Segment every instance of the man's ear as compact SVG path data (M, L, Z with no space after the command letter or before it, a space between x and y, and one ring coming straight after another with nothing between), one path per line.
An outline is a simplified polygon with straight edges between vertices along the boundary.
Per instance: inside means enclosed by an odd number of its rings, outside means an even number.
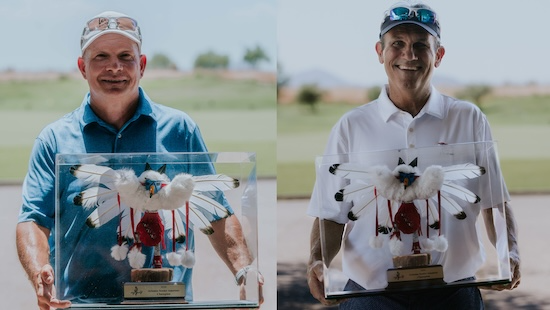
M375 45L375 49L379 59L379 61L382 65L384 63L383 54L383 49L381 41L377 41Z
M142 54L141 56L140 54L140 77L144 77L143 76L146 66L147 60L146 55Z
M436 52L436 59L434 65L437 68L440 64L445 54L445 48L442 46L440 46Z
M80 56L77 61L77 65L84 79L86 79L86 68L84 60L82 57L83 56Z

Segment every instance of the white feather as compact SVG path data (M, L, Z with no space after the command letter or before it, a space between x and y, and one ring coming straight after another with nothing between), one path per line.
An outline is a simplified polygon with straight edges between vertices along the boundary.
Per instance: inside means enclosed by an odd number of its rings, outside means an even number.
M344 163L342 164L337 164L330 167L329 170L332 174L348 179L360 179L366 181L370 181L378 176L376 176L380 169L388 169L384 166L373 166L369 167L362 164Z
M449 180L468 179L476 178L482 175L486 172L484 167L481 167L474 164L468 163L464 163L466 164L461 164L449 166L443 168L445 172L445 180Z
M121 204L122 213L121 216L121 221L120 225L122 229L122 236L126 238L134 239L134 233L140 220L142 216L142 213L136 210L135 209L133 213L134 215L134 226L132 230L132 227L131 212L130 208L123 204Z
M119 215L120 210L117 202L115 198L114 201L107 202L110 204L104 203L94 210L87 218L86 222L89 227L97 228L110 221L114 218Z
M229 176L220 174L214 175L192 176L195 183L195 190L200 191L224 191L236 188L239 186L239 181Z
M182 236L186 237L185 236L185 230L184 223L180 214L180 212L176 211L174 213L174 218L172 218L172 211L166 210L161 210L159 213L162 220L164 224L168 238L172 240L174 234L172 230L175 223L175 237L176 239Z
M374 203L377 199L381 199L381 197L377 197L373 194L371 195L366 195L354 201L353 206L350 211L348 215L348 218L352 220L357 220L362 213L366 210L369 205L375 205L375 203Z
M476 203L480 201L480 197L475 194L466 188L460 185L453 183L449 182L445 182L440 190L455 196L460 199L471 203Z
M220 218L224 218L229 215L227 209L215 200L199 193L194 192L190 200L190 203L207 218L211 221L215 220L214 215Z
M189 219L190 221L193 225L193 227L198 229L205 234L208 235L212 234L214 231L210 220L205 216L203 212L198 209L193 203L190 203L190 207L189 213L190 211ZM185 215L185 208L181 208L180 210L182 213L184 217Z
M80 205L86 209L90 209L101 205L111 200L116 199L117 192L118 191L102 187L95 186L87 189L78 194L73 200L76 205Z
M71 172L76 178L80 179L89 184L96 184L94 185L102 184L109 188L113 188L114 182L118 176L116 172L112 169L108 167L90 164L86 164L82 165L78 165L71 167Z
M433 199L430 199L426 200L415 200L414 203L417 208L417 210L421 210L421 215L424 217L429 217L429 221L428 224L431 225L435 223L437 221L439 221L439 214L437 209L435 205L434 204ZM427 209L428 214L426 214L426 203L428 203L428 211Z
M373 188L374 190L374 185L363 182L360 180L356 181L358 182L354 182L344 187L341 191L342 197L342 201L349 202L357 200L366 195L374 195Z
M442 192L440 196L441 196L441 207L454 216L458 219L463 219L467 216L466 215L464 211L460 205L450 197L449 197Z

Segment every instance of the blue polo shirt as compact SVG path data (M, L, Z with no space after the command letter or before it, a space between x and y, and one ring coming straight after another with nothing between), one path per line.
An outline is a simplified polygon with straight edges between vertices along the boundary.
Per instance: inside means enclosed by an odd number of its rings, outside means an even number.
M208 152L198 127L188 115L181 111L154 103L139 87L139 105L133 117L119 130L101 120L90 108L90 93L86 95L80 107L44 128L36 139L31 153L28 171L23 184L23 202L18 222L32 221L50 230L51 263L55 268L55 160L56 154L162 152ZM74 196L81 188L77 181L63 184L59 199L62 206L57 217L64 236L57 236L61 245L57 272L56 279L62 280L56 284L59 297L77 302L119 302L122 296L122 283L129 281L131 268L126 260L118 262L110 257L110 249L116 242L116 231L119 221L113 220L97 229L88 228L84 222L91 211L74 205L73 200ZM192 300L191 270L180 266L174 268L174 281L183 281L187 287L186 300ZM190 249L194 248L193 232L190 230L188 238ZM202 171L188 171L192 174L206 174L214 172ZM144 253L151 259L152 249L144 249ZM230 207L224 202L230 213L234 213Z

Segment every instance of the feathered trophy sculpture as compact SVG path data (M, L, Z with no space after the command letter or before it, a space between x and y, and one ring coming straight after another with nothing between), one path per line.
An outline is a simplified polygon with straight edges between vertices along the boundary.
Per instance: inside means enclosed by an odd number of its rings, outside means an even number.
M141 251L143 245L154 247L153 267L162 268L161 247L165 248L165 227L169 227L167 231L172 240L172 252L167 254L169 265L191 267L195 264L194 253L190 251L186 238L189 232L190 223L206 234L213 234L211 220L215 218L224 218L228 216L228 210L215 200L205 195L204 192L230 190L239 186L239 181L228 176L220 174L196 176L184 173L177 174L171 181L165 173L166 165L155 171L147 163L144 172L137 177L133 170L125 168L117 170L108 167L90 164L71 166L71 174L84 182L86 189L75 196L74 203L87 209L93 209L86 222L89 227L97 228L114 219L118 218L117 243L111 249L111 256L116 260L120 261L127 258L132 268L137 269L144 267L146 257ZM185 248L176 252L176 242L186 244Z
M412 252L417 255L423 250L445 252L447 248L447 239L441 234L440 223L442 208L459 220L466 218L466 214L460 205L454 199L458 199L473 203L480 202L480 197L466 188L452 181L463 179L474 179L486 173L484 168L470 163L454 165L445 167L435 165L427 167L422 173L417 167L418 158L406 164L400 157L398 164L394 170L390 170L387 166L369 166L349 163L332 165L329 169L330 173L353 181L335 194L335 200L349 202L353 205L348 215L349 219L355 221L363 214L368 207L374 205L376 209L376 231L374 236L370 241L371 246L377 248L382 246L383 241L378 234L390 235L390 250L393 255L405 255L408 249L404 249L400 234L413 234L413 245ZM423 232L421 222L421 212L426 216L426 226ZM430 229L440 231L436 236L430 236ZM386 218L380 222L380 217Z

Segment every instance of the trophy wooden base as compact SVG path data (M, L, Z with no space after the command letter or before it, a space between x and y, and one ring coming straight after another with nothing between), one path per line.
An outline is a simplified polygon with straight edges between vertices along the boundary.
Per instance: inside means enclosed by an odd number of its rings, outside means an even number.
M124 290L124 299L123 304L169 304L176 303L181 304L188 303L185 300L185 284L180 282L168 282L172 279L173 269L169 268L144 268L142 269L135 269L131 271L131 282L124 283L123 292Z
M445 284L443 277L443 269L441 265L429 265L431 259L430 255L426 253L403 256L398 256L393 259L395 269L387 269L388 289L410 287L417 288Z
M139 269L135 269L131 270L131 282L169 282L172 278L173 272L173 268L143 268Z

